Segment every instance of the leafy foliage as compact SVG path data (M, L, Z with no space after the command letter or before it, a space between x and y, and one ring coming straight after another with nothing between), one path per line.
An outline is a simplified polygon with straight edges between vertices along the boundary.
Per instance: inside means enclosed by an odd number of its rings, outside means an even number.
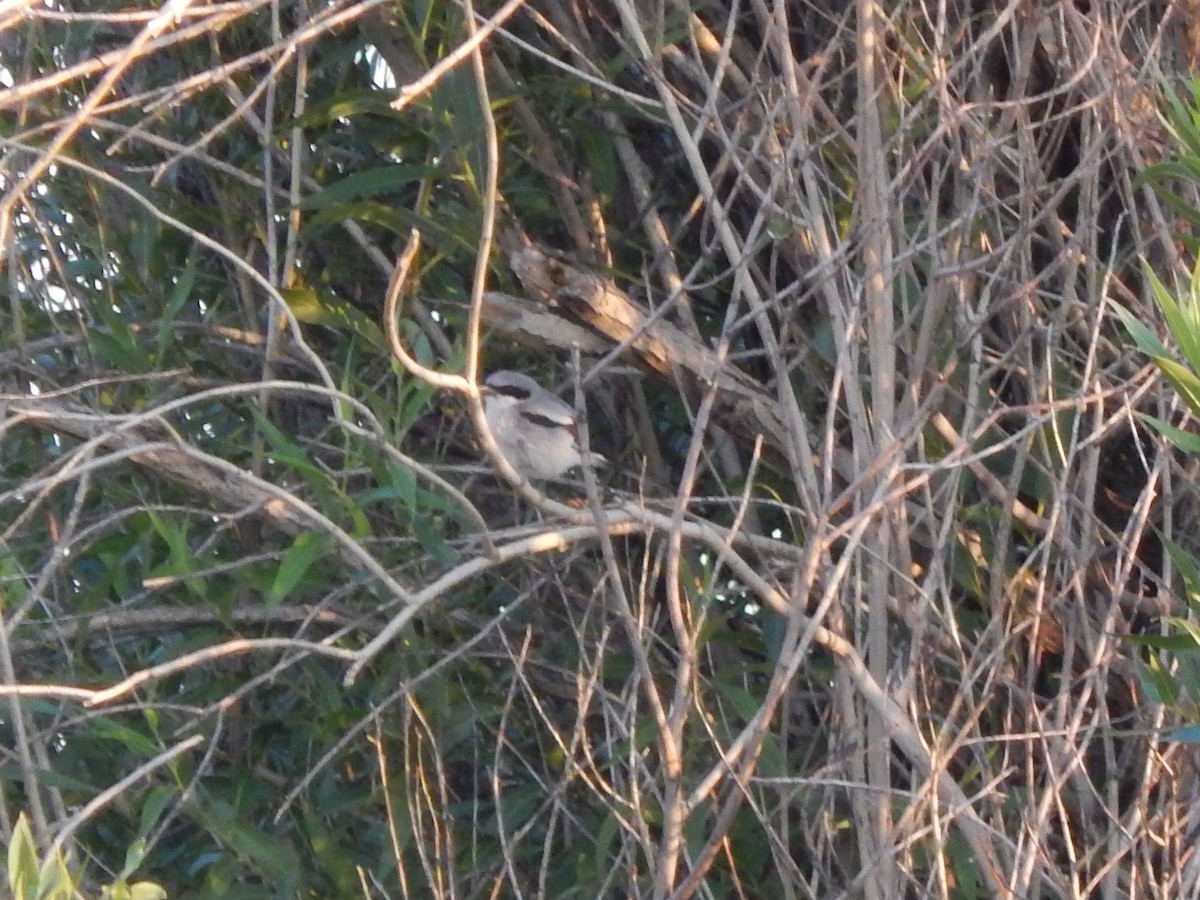
M1171 733L1173 739L1191 743L1200 740L1200 727L1195 723L1200 710L1200 630L1195 621L1200 615L1200 564L1193 553L1174 541L1164 540L1164 546L1181 579L1188 614L1165 617L1170 633L1134 636L1135 641L1158 652L1147 656L1147 668L1143 676L1147 694L1191 723ZM1200 414L1200 301L1200 268L1193 270L1183 298L1179 302L1151 270L1146 275L1173 341L1183 359L1181 363L1149 329L1127 310L1118 307L1119 316L1139 349L1151 358L1194 417ZM1166 90L1166 106L1171 133L1178 144L1177 159L1148 170L1144 178L1175 206L1185 205L1175 193L1174 175L1193 185L1200 184L1200 141L1196 126L1200 112L1200 81L1192 80L1192 98L1184 98L1171 89ZM1180 451L1194 455L1200 452L1200 436L1157 417L1143 413L1142 418Z
M9 896L16 900L71 900L78 896L79 884L69 871L61 851L56 852L44 862L40 862L27 818L22 814L18 819L10 841L7 862ZM123 877L115 883L102 888L101 897L105 900L165 900L168 894L159 886L150 882L140 881L129 885ZM130 856L136 855L131 847Z

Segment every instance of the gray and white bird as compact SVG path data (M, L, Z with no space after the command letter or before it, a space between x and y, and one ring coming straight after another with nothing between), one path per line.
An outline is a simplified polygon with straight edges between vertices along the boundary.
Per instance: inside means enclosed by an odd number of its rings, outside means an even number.
M574 409L529 377L519 372L500 370L486 377L482 391L484 413L490 430L498 446L513 467L525 477L540 479L558 479L570 470L583 464L583 456L578 441L578 429ZM602 455L589 452L589 463L594 466L607 462Z

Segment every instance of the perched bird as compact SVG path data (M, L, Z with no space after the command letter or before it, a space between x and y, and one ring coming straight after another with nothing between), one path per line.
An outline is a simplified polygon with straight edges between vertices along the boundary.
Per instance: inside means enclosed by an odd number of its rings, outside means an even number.
M574 410L531 378L521 373L501 369L487 377L482 389L485 418L497 444L511 465L526 478L558 479L571 469L583 464L583 458L578 442L578 430ZM607 462L602 455L588 452L590 464L594 466Z

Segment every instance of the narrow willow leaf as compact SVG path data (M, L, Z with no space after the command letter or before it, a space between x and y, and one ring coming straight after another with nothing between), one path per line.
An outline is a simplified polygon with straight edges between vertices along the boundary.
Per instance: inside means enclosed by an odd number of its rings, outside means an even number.
M1176 730L1167 734L1165 739L1186 743L1200 743L1200 724L1193 724Z
M266 601L269 608L275 607L289 596L315 562L323 556L329 542L326 535L313 532L308 532L298 536L281 560L273 585Z
M387 343L379 326L369 317L356 307L332 294L305 288L280 291L290 310L301 323L324 326L352 333L362 338L381 351L387 352Z
M26 816L23 811L19 816L9 844L7 858L8 878L11 895L22 900L27 897L35 896L39 870L38 854Z
M1174 445L1180 449L1190 453L1200 453L1200 435L1180 429L1159 418L1145 414L1139 414L1139 418L1144 421L1166 438Z
M1179 363L1169 358L1156 358L1155 361L1164 375L1176 390L1194 414L1200 415L1200 379L1191 370Z
M1166 357L1168 352L1166 348L1153 333L1146 326L1119 303L1113 302L1112 305L1126 330L1134 341L1140 351L1153 357Z
M1145 271L1159 305L1162 310L1170 331L1185 359L1193 369L1200 369L1200 333L1195 320L1194 303L1190 301L1183 305L1179 304L1150 268L1145 266Z

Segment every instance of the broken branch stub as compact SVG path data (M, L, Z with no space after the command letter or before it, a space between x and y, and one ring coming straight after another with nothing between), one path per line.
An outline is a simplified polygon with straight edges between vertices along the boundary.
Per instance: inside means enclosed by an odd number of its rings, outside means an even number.
M693 403L714 383L718 391L713 413L719 422L750 447L759 434L773 451L787 457L782 442L786 433L776 402L763 385L729 363L722 355L664 318L661 313L649 314L640 304L606 278L573 263L557 258L525 237L509 231L500 241L515 275L536 302L566 314L568 318L585 324L612 344L624 346L624 355L681 391Z

